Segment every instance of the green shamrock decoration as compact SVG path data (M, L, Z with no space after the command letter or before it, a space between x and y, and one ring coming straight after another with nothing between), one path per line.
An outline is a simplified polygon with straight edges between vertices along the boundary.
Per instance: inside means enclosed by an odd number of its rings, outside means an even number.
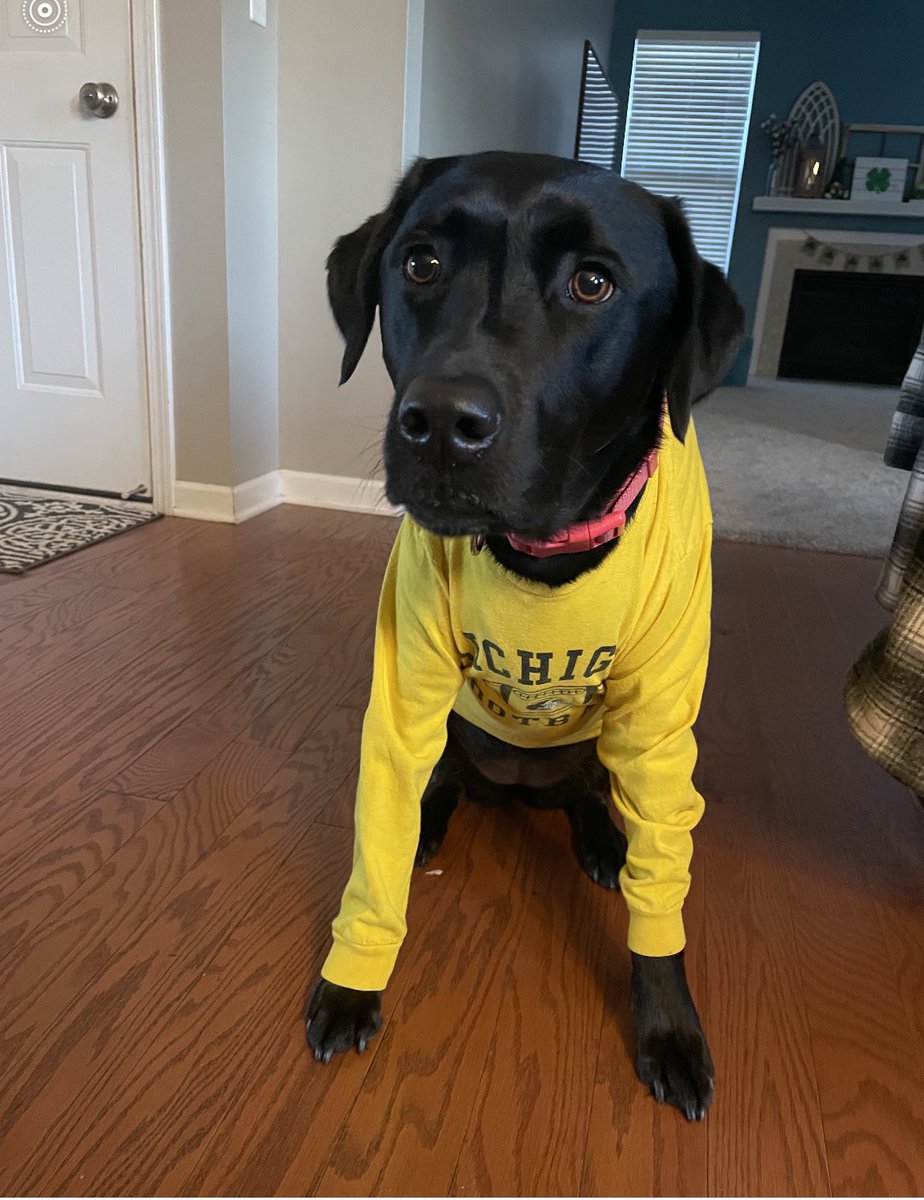
M889 169L885 168L873 168L867 173L865 186L867 190L876 193L883 193L887 191L890 183L891 173Z

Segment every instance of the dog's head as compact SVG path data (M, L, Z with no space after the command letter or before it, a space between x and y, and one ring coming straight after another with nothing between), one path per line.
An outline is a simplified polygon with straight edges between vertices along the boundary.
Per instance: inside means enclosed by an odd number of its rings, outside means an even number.
M384 444L388 497L426 527L442 535L515 533L540 538L603 509L614 491L656 441L663 393L668 393L671 426L682 441L693 403L718 383L742 334L742 311L720 271L697 255L679 204L657 198L609 171L564 159L499 152L417 162L404 176L387 209L338 241L328 260L329 298L345 344L341 382L347 381L358 363L379 307L385 362L396 390Z

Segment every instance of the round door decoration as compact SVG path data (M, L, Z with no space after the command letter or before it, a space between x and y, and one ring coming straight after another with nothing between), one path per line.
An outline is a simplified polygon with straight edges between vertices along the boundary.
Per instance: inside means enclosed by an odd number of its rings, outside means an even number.
M23 0L22 10L24 22L34 32L40 34L52 34L57 32L67 23L67 0Z

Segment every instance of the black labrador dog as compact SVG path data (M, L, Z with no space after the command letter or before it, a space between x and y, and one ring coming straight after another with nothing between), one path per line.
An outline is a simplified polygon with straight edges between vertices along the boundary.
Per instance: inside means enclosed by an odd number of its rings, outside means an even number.
M609 171L561 158L496 152L416 162L401 181L387 209L338 241L328 261L330 305L345 342L341 383L351 377L380 308L384 359L396 391L384 443L388 498L429 534L470 546L534 586L564 589L620 552L622 540L611 533L556 550L558 531L603 520L627 479L641 479L626 503L625 521L632 522L645 499L643 464L666 436L684 442L692 405L719 382L742 335L742 310L720 271L697 255L679 203L656 197ZM511 790L531 803L565 808L580 865L604 887L626 886L627 841L610 816L610 773L599 763L592 739L524 750L453 712L442 722L446 747L423 795L415 864L422 865L437 852L460 794L495 800ZM714 1067L687 983L682 950L662 955L632 954L631 1004L637 1035L636 1069L657 1099L673 1103L692 1120L703 1117L712 1098ZM308 1042L320 1061L355 1044L361 1050L380 1025L381 987L355 988L320 978L306 1007ZM458 670L472 672L473 654L459 655Z

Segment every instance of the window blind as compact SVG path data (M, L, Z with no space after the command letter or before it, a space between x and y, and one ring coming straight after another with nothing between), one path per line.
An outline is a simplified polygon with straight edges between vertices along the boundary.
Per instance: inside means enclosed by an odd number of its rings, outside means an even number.
M760 42L758 33L722 33L639 31L636 39L621 173L657 194L681 197L699 253L727 272Z
M585 40L575 154L576 159L610 169L614 167L619 118L619 104L616 96L590 42Z

